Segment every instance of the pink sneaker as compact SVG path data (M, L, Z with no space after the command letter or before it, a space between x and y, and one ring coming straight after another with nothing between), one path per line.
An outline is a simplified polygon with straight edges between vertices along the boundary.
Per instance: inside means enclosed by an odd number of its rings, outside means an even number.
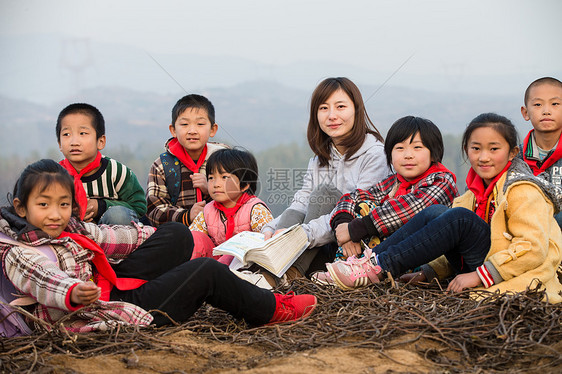
M380 282L378 275L383 269L378 265L373 265L371 261L371 249L366 249L364 253L364 257L358 259L354 256L350 257L345 261L339 261L326 264L328 270L335 285L344 290L352 290L358 288L367 286L371 284Z
M311 280L314 282L325 286L329 285L336 286L336 284L333 279L331 275L328 271L324 272L319 271L313 274L312 273Z

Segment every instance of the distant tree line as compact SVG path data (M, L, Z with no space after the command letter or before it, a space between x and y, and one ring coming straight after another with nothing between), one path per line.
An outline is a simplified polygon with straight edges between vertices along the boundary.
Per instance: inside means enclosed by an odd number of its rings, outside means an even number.
M295 192L299 189L310 158L312 154L307 144L304 140L302 143L294 142L275 146L266 150L255 153L259 166L260 180L259 197L267 203L275 216L281 213L288 205ZM131 168L137 176L142 186L146 188L148 172L151 165L163 150L162 144L148 144L144 143L132 148L128 145L121 145L117 147L107 147L102 153L123 163ZM63 157L57 148L50 148L43 152L35 151L24 157L15 155L0 155L0 205L5 206L7 202L7 194L11 193L16 179L26 165L41 158L51 158L58 161ZM468 169L468 165L461 156L460 147L460 135L444 135L445 148L443 164L456 174L459 192L465 192L465 180Z

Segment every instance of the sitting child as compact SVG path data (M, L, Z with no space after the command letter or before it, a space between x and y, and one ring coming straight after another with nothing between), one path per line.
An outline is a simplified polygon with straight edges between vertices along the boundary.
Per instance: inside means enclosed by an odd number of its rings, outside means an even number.
M195 244L192 258L203 257L211 257L213 248L227 240L237 233L244 231L260 232L264 225L273 219L272 214L264 202L255 196L258 180L258 167L254 156L249 152L236 149L222 149L212 154L207 161L206 172L208 183L208 191L213 201L205 205L203 211L199 213L190 226ZM223 255L218 261L229 265L234 256Z
M180 222L188 226L201 211L210 198L208 194L205 167L208 157L216 150L226 147L222 145L208 142L210 137L214 137L219 127L215 122L215 109L211 102L201 95L191 94L180 98L172 109L172 121L168 128L173 137L166 142L166 152L162 153L159 158L155 160L149 171L146 195L147 207L147 217L152 225L158 226L166 222Z
M458 194L455 175L440 163L444 152L443 140L438 127L429 120L417 117L407 116L396 121L388 131L385 147L388 165L392 165L396 173L391 175L368 190L357 190L342 197L334 210L330 223L336 233L341 257L353 260L361 255L364 247L372 248L400 228L421 211L430 205L441 204L450 207L454 199ZM313 279L323 283L332 284L330 272L315 273Z
M133 221L137 222L146 212L146 201L144 197L144 192L133 172L124 165L106 156L102 156L100 152L105 146L105 121L99 110L92 105L81 103L76 103L68 106L61 111L58 117L56 125L56 131L59 147L65 158L60 163L74 177L75 189L80 212L80 218L87 222L92 222L100 224L114 224L129 225Z
M526 163L515 157L518 152L517 132L510 120L494 113L484 113L473 119L466 129L462 139L462 148L471 165L467 178L468 191L454 201L453 208L434 205L424 209L374 249L376 253L366 250L364 258L342 261L327 266L336 284L342 288L377 282L388 272L394 277L421 266L421 273L411 273L409 278L421 281L437 276L443 278L456 273L455 277L449 284L446 290L454 292L482 286L492 291L507 292L521 292L534 285L545 291L545 299L552 304L562 302L562 287L556 273L562 259L562 233L554 217L562 205L561 197L553 185L540 178L535 177Z
M520 147L520 152L518 156L528 164L535 175L543 174L549 181L560 188L562 188L562 136L562 82L552 77L543 77L532 82L528 87L524 96L524 104L521 108L521 112L524 119L531 122L533 129L529 131L523 143ZM558 213L555 218L562 228L562 213Z
M72 215L76 207L73 180L62 166L51 160L41 160L26 167L14 187L12 206L0 208L0 255L3 273L21 294L31 301L30 310L36 318L52 324L62 319L65 323L61 327L78 333L106 328L108 324L125 323L143 326L152 323L159 325L187 320L205 302L245 319L249 323L257 325L294 320L308 316L316 306L316 297L312 295L276 294L255 286L238 277L225 266L212 259L200 258L190 261L194 242L187 227L178 223L168 223L156 229L150 226L121 226L97 225L80 221ZM35 247L50 245L56 260L52 260Z

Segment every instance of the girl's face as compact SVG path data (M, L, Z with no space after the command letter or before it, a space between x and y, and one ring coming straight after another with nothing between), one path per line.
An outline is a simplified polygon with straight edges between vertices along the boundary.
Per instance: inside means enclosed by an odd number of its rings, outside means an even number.
M355 112L355 107L350 97L342 90L338 89L323 103L318 108L317 117L321 130L331 138L340 153L345 153L345 149L341 150L338 146L338 143L347 136L354 126Z
M45 232L52 238L57 238L66 227L72 214L72 193L66 188L59 183L53 183L41 191L42 186L35 186L29 196L26 206L23 206L19 199L14 199L14 206L17 214L21 217L26 219L29 223Z
M403 141L394 145L391 154L392 164L397 173L402 176L405 180L410 181L423 174L431 166L431 152L422 142L419 132L418 131L410 143L411 136L408 137Z
M245 186L244 188L240 189L240 180L236 175L221 171L215 170L213 173L207 176L208 186L208 192L213 200L220 203L227 208L231 208L235 206L237 201L243 193L247 190L249 186Z
M494 178L504 169L508 162L512 160L518 152L518 148L511 149L506 139L492 127L480 127L473 131L467 143L467 155L472 168L482 179L486 185L489 185Z

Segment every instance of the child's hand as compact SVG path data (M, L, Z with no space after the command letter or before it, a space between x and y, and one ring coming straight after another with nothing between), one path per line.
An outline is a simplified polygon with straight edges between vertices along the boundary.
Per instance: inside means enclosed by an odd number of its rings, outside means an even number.
M206 204L206 202L204 201L199 201L201 202L197 202L191 207L190 212L190 222L194 222L193 221L200 212L202 212Z
M350 241L349 241L341 245L343 252L344 256L347 258L353 256L358 257L360 256L362 252L362 248L360 244L361 243L357 243Z
M71 302L75 304L82 305L89 305L98 300L101 295L101 288L91 281L83 282L74 287L71 292Z
M93 221L93 218L97 215L98 209L98 203L97 199L88 199L87 205L86 212L84 219L85 222L89 222Z
M208 187L207 180L206 176L200 173L195 173L189 176L192 180L193 186L195 188L199 188L204 195L208 194Z
M472 271L474 272L460 274L455 277L447 287L447 291L458 292L468 288L472 288L483 285L482 284L481 280L476 271Z
M335 233L338 245L342 246L346 243L350 241L351 241L351 239L348 228L349 223L342 223L336 227Z
M427 279L424 273L422 272L417 272L413 273L407 273L400 276L399 280L406 283L415 284L427 281Z

